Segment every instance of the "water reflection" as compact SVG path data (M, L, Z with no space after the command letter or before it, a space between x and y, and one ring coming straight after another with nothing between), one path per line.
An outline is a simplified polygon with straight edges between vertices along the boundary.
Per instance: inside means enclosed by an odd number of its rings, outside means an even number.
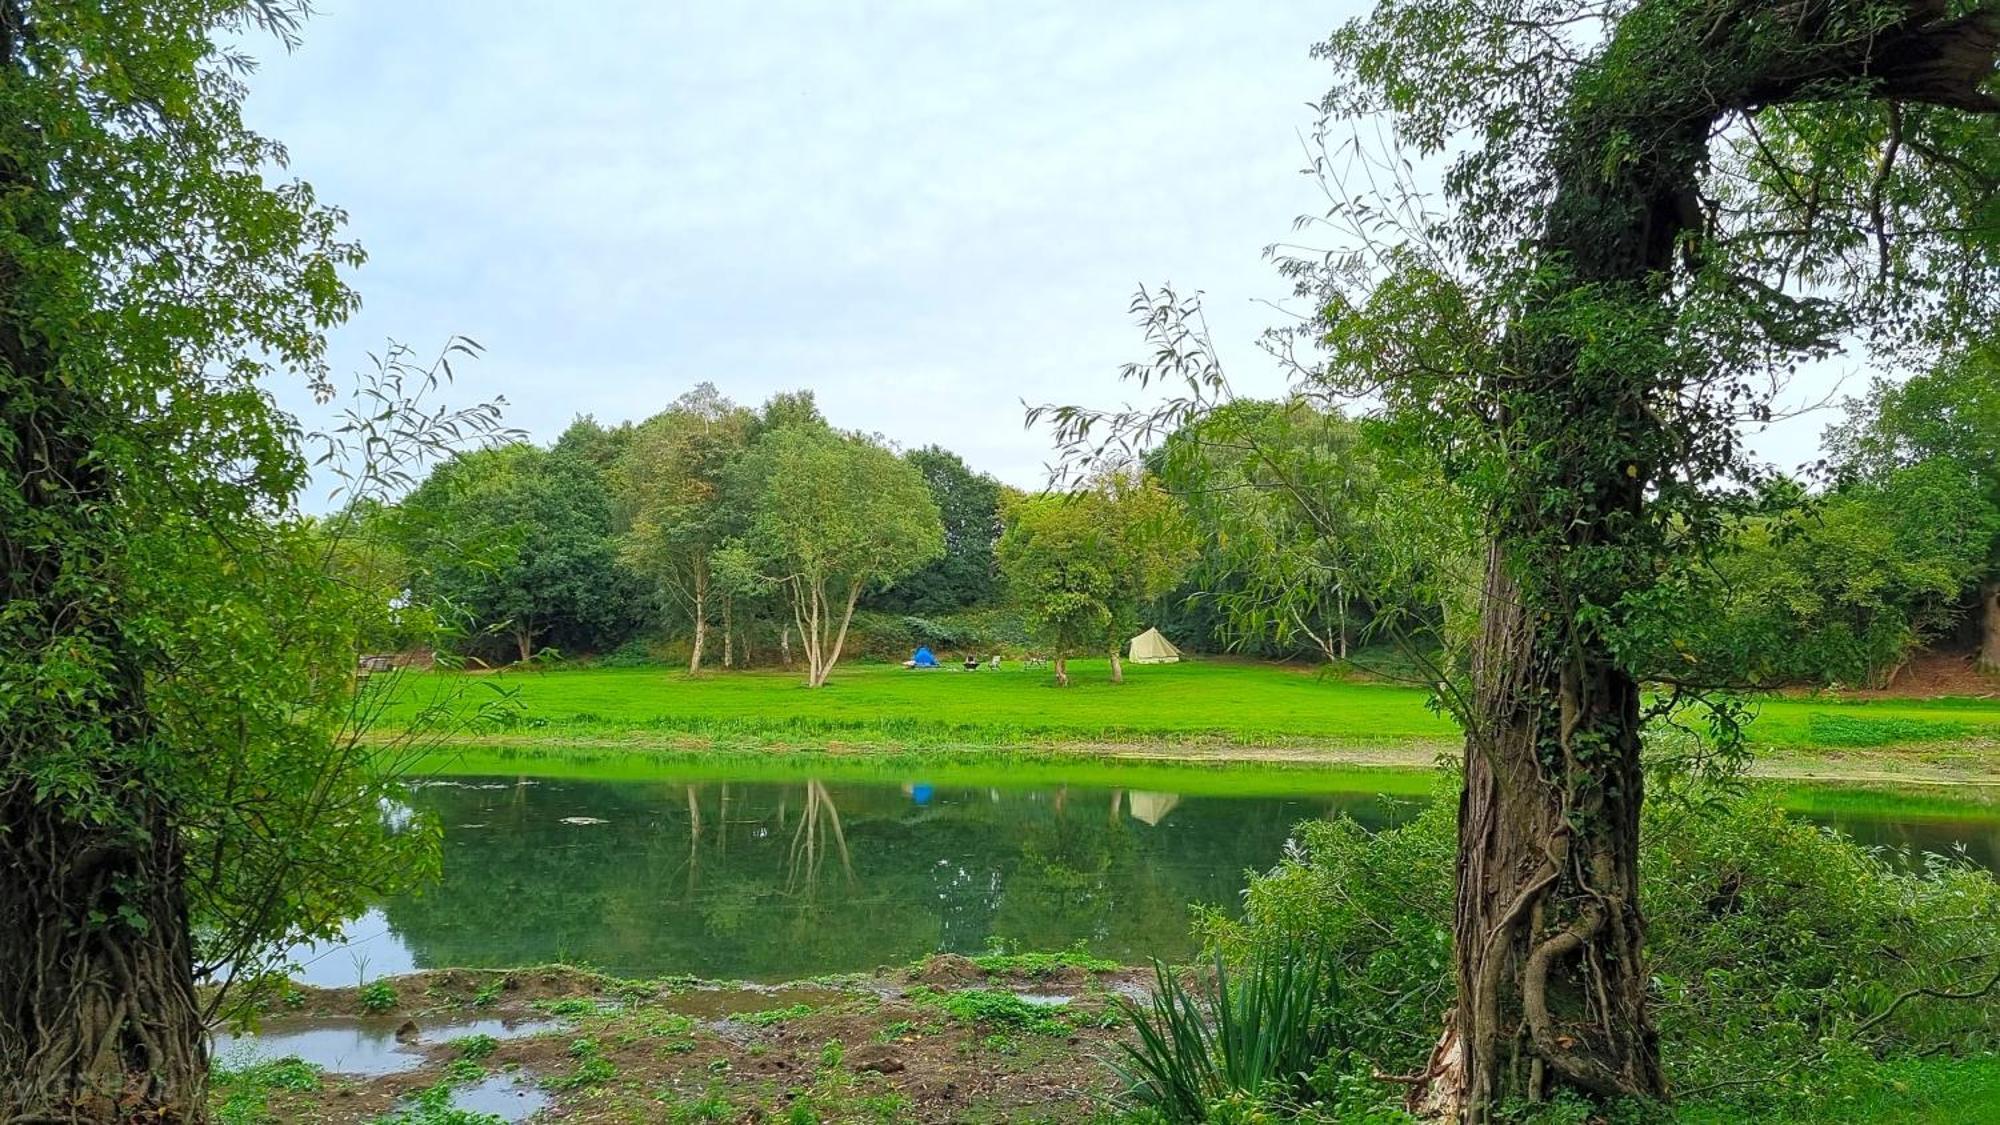
M1187 955L1192 907L1235 905L1247 870L1270 865L1297 820L1342 811L1381 825L1411 806L1365 794L1242 798L1066 787L1009 790L929 784L534 782L474 779L421 789L416 799L444 825L443 882L423 894L392 900L353 927L345 944L311 951L306 980L338 985L414 967L500 967L571 959L623 974L691 973L710 977L781 980L907 961L938 951L980 952L997 940L1029 948L1084 947L1099 955L1129 960Z
M1189 956L1192 911L1237 906L1247 871L1271 866L1298 820L1342 813L1379 828L1411 814L1411 802L1352 792L1303 797L1227 797L1061 786L1036 789L970 788L917 780L904 784L587 782L477 779L422 788L415 799L444 825L443 882L423 894L391 900L356 923L340 945L306 951L306 981L336 986L420 967L511 967L567 959L623 975L691 974L776 982L910 961L933 952L979 953L997 941L1035 950L1081 946L1097 955L1129 962ZM1866 842L1940 850L1968 841L1979 863L2000 861L2000 829L1993 824L1901 824L1844 816L1837 824Z

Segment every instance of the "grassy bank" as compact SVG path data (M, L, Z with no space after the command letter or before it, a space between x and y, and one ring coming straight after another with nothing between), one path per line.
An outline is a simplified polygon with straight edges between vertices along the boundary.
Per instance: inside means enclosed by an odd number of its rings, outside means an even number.
M806 690L796 674L769 671L715 673L696 678L664 668L583 668L489 674L411 674L396 683L381 726L391 730L437 699L468 709L508 694L514 703L515 720L454 738L460 746L624 750L945 752L984 749L1185 760L1222 759L1420 769L1458 745L1457 726L1432 710L1423 688L1344 679L1294 667L1219 661L1130 668L1124 685L1111 685L1102 662L1078 661L1070 688L1056 688L1043 669L913 672L893 665L857 664L841 669L826 689ZM1750 736L1765 775L1806 780L1875 782L2000 782L2000 699L1878 700L1777 696L1758 699Z

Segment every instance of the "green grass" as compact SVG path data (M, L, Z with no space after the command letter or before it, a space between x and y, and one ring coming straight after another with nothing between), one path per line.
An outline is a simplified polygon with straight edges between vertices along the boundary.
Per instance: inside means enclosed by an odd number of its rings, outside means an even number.
M1250 747L1447 748L1458 739L1455 723L1431 710L1426 690L1405 685L1362 682L1295 667L1226 660L1128 668L1124 685L1110 684L1103 661L1075 661L1070 688L1056 688L1046 670L1013 665L996 672L912 671L886 664L852 664L839 669L827 688L806 689L795 671L708 673L697 679L663 668L581 668L482 675L436 674L405 679L383 718L391 728L439 693L463 692L467 707L492 698L486 688L515 692L522 718L512 729L487 734L490 744L628 743L634 746L888 748L919 751L971 747L1026 748L1204 742ZM1761 699L1750 731L1753 745L1770 750L1838 750L2000 739L2000 699L1856 700L1786 696Z
M998 671L913 671L879 663L843 666L824 689L806 689L797 673L761 671L706 674L697 680L663 668L563 670L463 677L444 674L411 679L385 719L392 723L406 716L432 685L473 678L515 691L526 715L521 733L744 735L784 740L891 740L914 745L1113 741L1207 737L1245 744L1446 742L1455 738L1455 725L1427 709L1424 692L1406 687L1347 681L1299 669L1234 662L1208 662L1128 668L1125 684L1110 684L1104 661L1074 661L1071 687L1057 688L1046 670L1015 665Z

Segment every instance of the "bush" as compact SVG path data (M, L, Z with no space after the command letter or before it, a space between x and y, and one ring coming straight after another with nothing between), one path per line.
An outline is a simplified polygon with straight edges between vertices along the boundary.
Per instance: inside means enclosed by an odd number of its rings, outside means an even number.
M1857 1063L1934 1051L1973 1054L2000 1046L2000 988L1966 1000L1933 994L1975 992L2000 968L2000 883L1962 858L1931 857L1913 873L1829 830L1787 816L1767 794L1754 793L1719 805L1651 804L1642 829L1642 873L1650 965L1656 981L1654 1012L1672 1087L1688 1093L1721 1086L1745 1098L1812 1100L1853 1079ZM1405 826L1372 834L1349 821L1307 823L1276 868L1251 880L1241 922L1211 913L1200 924L1213 948L1239 961L1300 944L1321 947L1348 987L1345 1000L1329 1009L1367 1065L1402 1074L1422 1066L1454 997L1449 942L1456 802L1440 800Z
M1151 1116L1170 1122L1202 1122L1228 1115L1225 1109L1252 1109L1258 1103L1295 1104L1318 1100L1325 1073L1345 1071L1347 1048L1338 975L1325 953L1305 947L1272 947L1248 957L1248 976L1232 983L1225 958L1217 954L1211 972L1194 991L1156 960L1156 988L1146 1006L1120 1001L1138 1034L1138 1045L1124 1044L1124 1064L1113 1063L1127 1087L1127 1097Z

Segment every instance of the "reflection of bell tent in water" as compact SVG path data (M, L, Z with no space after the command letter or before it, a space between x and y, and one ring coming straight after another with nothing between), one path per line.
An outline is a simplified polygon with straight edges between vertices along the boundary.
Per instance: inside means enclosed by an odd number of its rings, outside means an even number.
M1155 826L1177 806L1181 799L1178 794L1132 790L1127 795L1127 807L1132 816L1150 826Z
M1156 664L1178 662L1181 658L1180 651L1155 628L1149 628L1129 641L1129 659L1135 664Z

